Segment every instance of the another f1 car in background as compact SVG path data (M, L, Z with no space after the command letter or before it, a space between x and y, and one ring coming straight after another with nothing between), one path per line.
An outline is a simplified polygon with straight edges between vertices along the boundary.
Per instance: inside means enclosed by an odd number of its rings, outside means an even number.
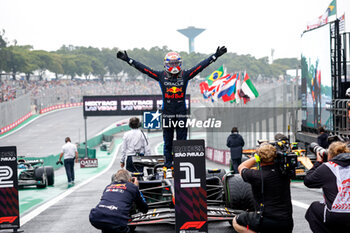
M54 185L54 170L52 166L44 166L44 162L42 159L32 160L26 160L22 158L21 158L19 159L18 160L18 184L19 188L22 188L26 186L35 186L38 188L45 188L45 187Z
M174 186L174 179L166 177L162 169L164 160L164 156L133 156L133 160L134 164L143 165L145 168L145 173L133 173L139 180L139 188L147 202L149 206L149 210L147 214L141 213L136 213L131 216L130 228L133 229L138 225L161 224L175 224L175 209ZM206 181L207 199L207 210L208 222L228 221L232 225L232 219L238 214L246 210L254 210L256 206L251 189L251 186L243 181L239 174L227 173L222 169L207 169Z
M279 141L266 141L258 140L259 144L266 142L276 146L278 152L279 151L281 155L282 156L278 158L283 160L287 159L289 155L294 155L296 158L296 164L292 166L291 167L293 175L292 178L298 178L303 179L305 176L307 171L311 169L313 166L312 160L310 158L307 154L306 150L302 148L300 148L297 142L291 143L288 142L283 140ZM245 149L247 150L243 150L243 153L242 162L248 159L253 156L256 152L256 149ZM281 162L278 163L281 164Z

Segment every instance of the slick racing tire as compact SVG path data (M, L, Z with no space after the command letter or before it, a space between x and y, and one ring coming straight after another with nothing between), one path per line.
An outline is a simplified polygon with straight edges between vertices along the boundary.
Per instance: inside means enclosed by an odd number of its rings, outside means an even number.
M133 233L135 232L136 228L136 226L131 226L129 225L130 232Z
M37 183L37 188L45 188L47 186L47 182L48 183L46 174L44 170L44 167L39 167L34 170L34 176L36 181L40 181L42 183L38 184Z
M225 169L220 169L219 168L220 172L209 172L215 169L207 169L206 172L206 177L209 178L207 177L212 177L217 176L222 182L223 180L223 178L226 173Z
M53 186L54 184L54 170L52 166L45 166L45 168L48 184L49 186Z
M250 211L254 211L256 206L251 187L251 185L243 181L242 177L238 174L229 174L225 176L224 181L224 185L226 206L232 209L239 210Z

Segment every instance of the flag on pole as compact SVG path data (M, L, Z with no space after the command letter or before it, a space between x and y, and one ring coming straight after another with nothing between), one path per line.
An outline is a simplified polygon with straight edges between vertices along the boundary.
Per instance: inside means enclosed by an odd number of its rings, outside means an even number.
M241 95L245 103L246 103L252 99L258 98L259 94L249 77L247 73L245 71L244 79L241 88L240 93L240 97Z
M236 82L235 87L236 85L235 90L235 98L234 102L239 103L240 103L240 97L241 81L241 73L239 72L238 71L237 76Z
M224 69L222 65L221 67L220 67L207 77L207 82L209 86L211 86L213 82L217 80L218 79L223 76L224 72Z
M330 4L327 9L328 15L329 16L336 15L336 7L337 9L336 4L336 0L333 0Z
M229 74L226 75L217 79L212 84L205 93L206 96L210 97L210 96L212 97L212 101L214 101L221 97L217 95L223 90L221 89L225 87L226 90L226 85L228 81L231 77L231 75Z
M336 0L333 0L328 7L325 12L325 13L320 16L316 19L310 22L308 22L307 26L307 30L310 30L319 27L328 23L329 21L328 17L335 15L336 15Z

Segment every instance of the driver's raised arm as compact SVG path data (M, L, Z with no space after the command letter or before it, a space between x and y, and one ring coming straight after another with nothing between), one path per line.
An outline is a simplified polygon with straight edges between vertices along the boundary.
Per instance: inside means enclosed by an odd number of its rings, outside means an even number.
M189 80L193 78L199 73L207 67L212 63L218 59L218 57L222 56L223 54L227 52L227 48L224 46L220 47L218 47L216 52L208 58L202 61L198 64L190 69L186 71L188 75L188 78Z
M163 71L156 71L141 63L129 57L125 50L124 52L118 51L117 54L117 58L118 58L124 61L141 72L147 75L153 79L157 81L159 81L159 79L160 73Z

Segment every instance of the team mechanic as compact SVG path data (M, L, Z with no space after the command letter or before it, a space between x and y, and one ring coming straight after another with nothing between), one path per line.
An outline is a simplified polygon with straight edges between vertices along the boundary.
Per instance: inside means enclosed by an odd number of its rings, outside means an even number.
M113 181L105 188L100 201L95 208L90 211L89 219L91 224L96 228L102 230L102 233L130 233L131 231L128 225L129 216L134 207L133 204L143 213L147 213L148 209L148 206L138 188L138 181L135 177L131 177L130 173L124 169L120 169L113 177Z
M167 53L164 59L164 63L165 71L156 71L137 61L128 57L126 51L122 52L118 50L117 57L158 82L161 88L163 101L162 112L163 122L165 121L169 127L163 129L164 151L165 160L164 169L171 168L173 159L172 154L172 147L175 128L176 130L176 140L187 140L187 127L179 127L175 122L184 121L186 126L186 119L187 112L185 100L186 90L189 80L193 79L198 74L209 65L215 61L227 51L226 47L222 46L217 48L216 52L208 58L204 60L197 65L188 70L182 70L182 60L179 54L175 52L171 52Z

